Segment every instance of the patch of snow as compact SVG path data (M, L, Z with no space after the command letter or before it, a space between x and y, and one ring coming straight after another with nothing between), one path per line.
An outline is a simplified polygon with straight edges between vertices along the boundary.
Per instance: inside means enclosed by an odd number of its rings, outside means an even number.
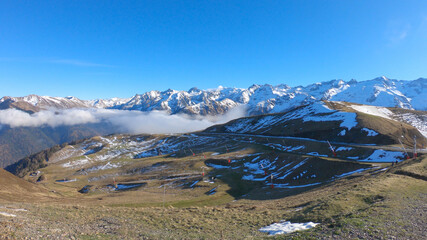
M285 172L283 176L277 178L280 179L284 179L289 175L295 170L306 163L308 159L307 157L306 159L305 159L299 163L294 166L290 169Z
M253 163L247 162L245 163L244 164L245 169L246 167L245 171L249 171L253 174L264 174L264 170L262 170L259 164L260 163Z
M0 212L0 216L1 215L8 217L16 217L16 215L7 213L5 212Z
M313 186L321 184L321 182L316 182L318 183L314 183L302 185L295 185L291 186L287 184L289 183L281 184L275 184L273 185L277 188L286 188L290 189L297 188L301 188L306 187Z
M93 157L93 160L100 161L104 161L111 160L121 155L121 154L125 152L123 152L119 150L111 150L104 154L99 154Z
M290 152L298 150L305 149L305 147L303 144L302 146L298 146L290 148L289 147L287 151Z
M226 131L233 132L247 132L248 126L251 126L250 122L253 121L250 119L241 119L233 123L226 126Z
M367 136L376 136L379 134L375 131L367 128L362 128L362 132L363 131L367 132Z
M0 207L0 209L5 209L17 212L27 212L28 210L20 208L19 209L15 209L6 207Z
M307 173L307 170L304 171L300 173L300 174L293 178L295 180L303 177L303 175Z
M198 180L196 181L195 181L188 187L192 188L200 181Z
M391 111L384 107L380 107L367 105L351 105L350 107L359 112L372 115L381 117L389 119L391 119L390 115L391 116L393 116L393 113Z
M343 130L337 135L341 136L345 136L346 132L345 128L344 130Z
M260 158L260 156L254 158L250 161L253 162L254 162Z
M75 149L75 147L71 145L68 146L70 147L66 147L55 153L53 155L49 160L50 162L54 163L62 161L72 157L82 156L84 153L85 152L81 149Z
M349 130L354 127L358 124L356 120L356 114L354 113L343 112L333 111L329 109L323 104L312 104L311 106L303 110L307 111L308 112L298 113L302 115L303 115L303 120L304 122L309 121L319 122L332 121L341 121L340 127L344 127L348 129Z
M370 156L365 159L359 160L357 161L364 162L391 162L400 161L403 159L404 159L405 154L402 152L397 152L387 151L380 149L379 150L375 150Z
M332 178L340 178L351 175L355 173L359 173L369 169L372 169L370 168L361 168L363 169L358 169L354 171L349 172L341 174L342 175L337 175Z
M349 130L354 127L358 124L356 120L356 114L348 113L343 113L339 114L343 117L343 120L341 124L340 123L340 127L344 127L348 129Z
M242 180L253 181L265 181L269 176L259 178L255 178L255 176L253 175L244 175L242 178Z
M383 168L376 171L377 172L385 171L389 168L385 167L387 168Z
M56 182L62 182L66 183L71 182L75 182L78 180L75 178L73 179L66 179L56 180Z
M216 193L216 188L218 187L216 187L212 189L207 192L208 195L212 195Z
M85 165L89 163L89 160L87 159L81 159L79 160L71 161L61 165L65 168L72 168L79 167Z
M327 155L322 155L316 152L309 152L311 153L307 153L307 155L316 156L327 157Z
M142 184L125 184L127 185L123 184L117 184L117 188L116 186L115 190L125 190L138 187L144 185Z
M353 149L352 147L339 147L335 150L336 152L341 151L349 151Z
M306 223L292 223L289 221L285 221L283 220L278 223L274 223L268 226L259 229L259 231L268 233L269 235L273 235L291 233L296 231L305 230L312 228L318 225L319 223L308 222Z
M419 130L422 135L427 138L427 123L426 125L427 119L427 114L418 114L420 115L409 113L406 113L399 115L396 117L406 122Z
M105 170L109 169L116 168L120 167L120 164L113 164L115 163L111 164L109 161L107 164L98 166L95 166L85 170L88 172L93 172L101 170Z
M204 179L203 182L212 184L215 182L209 179Z

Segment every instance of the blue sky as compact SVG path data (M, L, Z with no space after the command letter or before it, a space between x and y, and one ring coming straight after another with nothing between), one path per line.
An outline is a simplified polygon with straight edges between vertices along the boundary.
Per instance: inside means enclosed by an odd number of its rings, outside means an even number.
M410 80L427 76L427 1L324 0L264 1L164 1L160 0L142 1L67 1L63 0L45 1L30 1L2 0L0 4L0 96L22 96L30 94L57 96L74 96L84 99L126 97L152 90L164 90L168 89L187 90L194 86L203 89L221 86L246 88L255 83L284 84L294 86L335 79L349 79L365 80L384 75L391 78Z

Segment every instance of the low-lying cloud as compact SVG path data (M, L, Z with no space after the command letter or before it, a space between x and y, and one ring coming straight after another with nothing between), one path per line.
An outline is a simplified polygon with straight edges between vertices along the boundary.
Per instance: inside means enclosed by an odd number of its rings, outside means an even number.
M83 110L79 109L61 110L60 111L50 110L42 111L32 114L27 113L19 110L13 109L9 109L5 110L0 110L0 124L7 125L13 128L16 127L37 127L45 125L52 127L63 126L63 125L67 126L90 123L95 123L101 120L95 115L97 115L96 111Z
M224 123L233 119L245 116L246 111L245 107L241 106L233 109L224 115L212 117L193 117L185 114L171 115L165 112L160 111L148 112L120 110L102 109L78 109L56 110L46 110L31 114L15 109L0 110L0 125L6 125L12 128L19 127L37 127L48 126L53 127L106 122L114 125L117 129L117 133L129 133L134 134L147 133L151 134L162 133L181 133L202 130L210 126L217 124Z

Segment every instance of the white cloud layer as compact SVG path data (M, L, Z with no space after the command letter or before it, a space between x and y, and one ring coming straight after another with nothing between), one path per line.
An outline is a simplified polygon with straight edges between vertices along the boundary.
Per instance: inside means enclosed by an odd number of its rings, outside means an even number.
M195 118L185 114L175 115L170 115L165 112L148 112L102 109L78 109L56 110L46 110L31 114L15 109L0 110L0 125L7 125L13 128L18 127L33 127L48 126L52 127L65 126L69 126L81 124L107 122L112 124L117 128L119 133L129 133L133 134L148 133L152 134L161 133L179 133L190 132L204 129L215 124L224 123L233 119L245 116L246 109L243 107L238 107L231 110L225 115L214 117L199 117Z

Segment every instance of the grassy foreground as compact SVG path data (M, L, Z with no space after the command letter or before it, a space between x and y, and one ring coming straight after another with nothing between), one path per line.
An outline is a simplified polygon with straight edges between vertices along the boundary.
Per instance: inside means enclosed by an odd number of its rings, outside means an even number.
M427 158L424 157L399 164L386 171L351 178L345 178L321 187L291 195L282 189L266 189L263 194L282 197L271 200L253 200L245 199L235 200L225 195L204 206L203 199L197 199L192 202L168 204L164 207L156 207L133 205L104 205L76 200L63 202L58 200L36 203L14 203L9 201L0 203L0 239L160 239L426 239L427 183L418 176L426 176ZM304 222L311 221L321 223L315 229L284 235L270 236L257 230L279 220L289 220L293 222ZM14 218L1 213L14 214Z

